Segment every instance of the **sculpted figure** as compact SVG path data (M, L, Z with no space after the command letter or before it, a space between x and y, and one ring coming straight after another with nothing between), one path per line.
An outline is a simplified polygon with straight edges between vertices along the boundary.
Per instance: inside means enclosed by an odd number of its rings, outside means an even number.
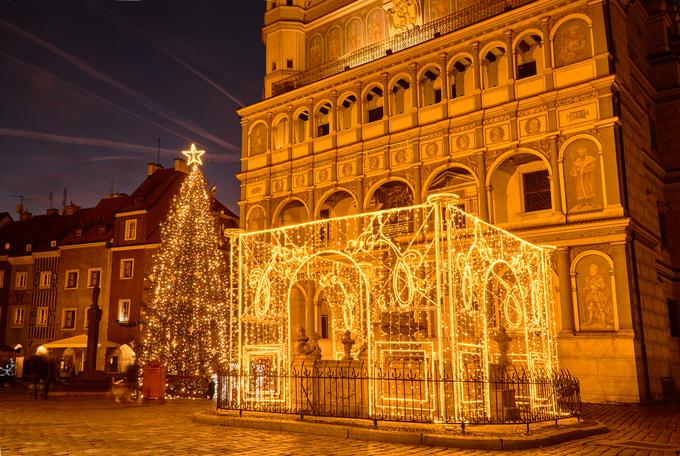
M589 273L584 282L584 294L587 320L584 322L584 326L605 326L607 322L607 308L609 304L609 290L606 284L604 274L601 273L597 264L590 264Z
M570 172L570 176L574 178L575 186L574 190L576 199L576 205L570 209L574 210L589 209L593 207L595 196L595 181L596 159L590 155L585 147L579 147L576 151L576 158L573 163Z
M309 66L311 67L320 65L322 63L321 46L321 39L317 36L310 40L309 45Z
M296 342L296 350L298 354L302 355L306 354L305 352L307 344L310 338L306 336L306 332L304 328L300 327L297 332Z
M352 360L351 352L352 348L355 343L355 340L351 337L350 332L349 330L346 330L345 334L341 342L342 342L345 354L342 359L345 360Z
M417 0L395 0L393 8L388 9L388 11L392 24L395 29L407 29L416 25L418 17L420 11L420 7Z

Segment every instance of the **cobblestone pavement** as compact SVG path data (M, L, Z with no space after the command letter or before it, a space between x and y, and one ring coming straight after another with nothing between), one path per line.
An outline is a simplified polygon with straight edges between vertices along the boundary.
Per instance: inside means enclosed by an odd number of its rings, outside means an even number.
M58 455L215 454L274 455L381 455L458 454L462 455L487 454L492 452L457 450L360 441L319 436L205 425L192 422L191 415L195 412L212 408L212 403L207 401L170 401L164 404L119 404L99 398L71 398L59 397L36 401L26 397L0 394L0 456L21 455ZM609 455L675 455L680 447L680 407L667 405L646 407L593 405L585 407L586 417L606 423L612 429L610 433L542 449L511 453L562 455L586 454L590 456Z

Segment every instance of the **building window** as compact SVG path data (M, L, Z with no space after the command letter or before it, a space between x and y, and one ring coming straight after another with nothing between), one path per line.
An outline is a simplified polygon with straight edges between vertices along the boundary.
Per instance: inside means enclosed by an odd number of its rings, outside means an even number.
M51 276L51 272L49 271L42 271L40 274L40 281L39 286L41 289L45 289L50 288Z
M328 339L328 315L321 315L321 338L324 339Z
M677 302L673 299L668 298L667 301L670 330L671 337L680 337L680 316L678 310Z
M104 225L99 225L97 228L97 233L100 235L102 235L106 233L106 226Z
M271 63L271 67L272 71L275 71L277 69L276 62L274 61Z
M130 316L131 303L130 299L120 299L118 305L118 322L129 322Z
M88 269L88 288L93 288L100 285L101 277L101 268L96 268L98 269Z
M76 309L64 309L63 314L62 325L62 329L66 330L70 330L75 329L76 313Z
M36 319L36 326L38 326L42 327L47 326L49 311L48 307L44 306L42 306L37 308Z
M4 280L5 272L4 270L0 270L0 289L4 288Z
M87 330L89 327L89 317L88 312L86 309L84 312L84 330Z
M32 244L27 244L26 247L26 252L31 252L32 250Z
M133 277L134 269L134 259L122 259L120 267L120 279L130 279Z
M286 63L287 69L292 69L293 67L293 60L291 59L287 59Z
M324 103L319 109L316 116L317 130L317 137L321 137L329 135L330 131L330 113L332 110L330 103Z
M22 327L24 323L25 314L25 310L23 306L16 306L12 308L11 319L11 327Z
M125 225L125 235L124 240L136 240L137 236L137 221L136 219L132 219L130 220L126 220Z
M27 272L17 272L16 275L15 288L20 289L25 289L27 285Z
M547 169L523 174L522 176L524 196L524 212L530 212L551 209L552 205L551 200L550 181Z
M368 122L374 122L382 119L384 114L383 109L383 93L382 89L378 87L373 87L366 96L366 106L367 112Z
M66 272L66 279L65 288L68 289L76 289L78 286L78 281L79 271L75 270L70 270Z

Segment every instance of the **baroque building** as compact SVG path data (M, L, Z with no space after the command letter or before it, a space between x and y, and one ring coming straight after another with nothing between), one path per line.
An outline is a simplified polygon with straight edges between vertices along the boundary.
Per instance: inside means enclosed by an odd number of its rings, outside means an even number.
M680 82L678 9L668 1L462 0L268 0L263 33L267 56L263 100L238 111L242 121L241 228L251 231L420 203L434 193L456 193L460 208L532 242L556 246L552 273L560 365L580 378L583 400L634 402L659 399L672 390L680 375L680 326L677 303L680 294L679 197L678 153L674 149L680 105L677 95ZM305 305L314 307L312 329L323 332L324 303L308 297Z

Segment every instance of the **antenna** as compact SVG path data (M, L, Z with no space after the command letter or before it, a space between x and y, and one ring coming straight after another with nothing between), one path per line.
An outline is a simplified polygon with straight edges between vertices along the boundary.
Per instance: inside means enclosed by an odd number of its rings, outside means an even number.
M160 165L160 153L161 143L161 139L159 136L157 139L157 146L158 144L157 153L157 158L156 163Z
M115 178L115 174L112 174L111 180L110 183L110 195L114 195L114 190Z
M53 209L53 192L49 192L49 199L50 205L50 209Z
M27 201L34 201L34 199L26 197L22 194L18 194L20 195L11 195L11 197L16 198L18 198L20 202L19 203L16 207L16 212L20 214L22 214L24 210L24 203Z
M67 204L67 197L68 193L67 188L64 188L63 193L62 208L65 208Z

